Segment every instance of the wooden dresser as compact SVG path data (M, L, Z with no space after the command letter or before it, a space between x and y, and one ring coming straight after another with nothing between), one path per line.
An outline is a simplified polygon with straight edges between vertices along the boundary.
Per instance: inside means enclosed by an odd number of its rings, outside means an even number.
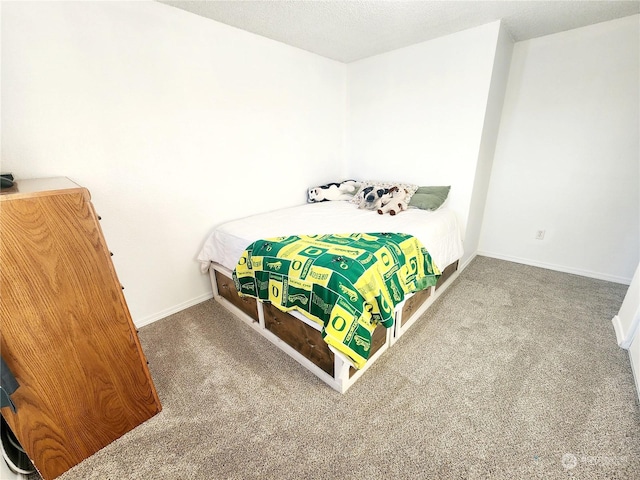
M13 188L0 193L0 352L20 386L11 397L17 409L15 413L8 407L2 408L2 414L43 478L53 479L143 422L160 412L161 405L155 388L96 214L88 190L65 178L18 180Z

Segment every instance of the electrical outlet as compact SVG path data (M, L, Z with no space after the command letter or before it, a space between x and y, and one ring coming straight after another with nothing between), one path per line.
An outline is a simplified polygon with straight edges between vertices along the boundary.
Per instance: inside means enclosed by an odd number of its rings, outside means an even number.
M535 238L538 240L543 240L545 235L545 230L537 230Z

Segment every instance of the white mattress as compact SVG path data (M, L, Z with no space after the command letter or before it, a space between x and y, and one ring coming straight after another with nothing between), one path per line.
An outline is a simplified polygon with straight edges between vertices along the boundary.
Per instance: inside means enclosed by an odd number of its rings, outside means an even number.
M411 208L394 216L388 214L380 215L376 211L363 210L348 201L328 201L330 202L311 203L247 217L231 221L218 226L207 239L198 257L204 273L210 266L210 262L217 262L232 271L246 247L257 239L293 235L390 232L411 234L419 239L430 254L435 263L441 270L462 257L463 250L459 227L454 212L444 207L434 212Z

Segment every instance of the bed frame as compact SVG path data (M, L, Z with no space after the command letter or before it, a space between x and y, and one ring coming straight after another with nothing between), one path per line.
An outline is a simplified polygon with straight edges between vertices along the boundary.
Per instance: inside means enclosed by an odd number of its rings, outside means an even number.
M209 271L214 297L224 307L340 393L346 392L382 354L396 342L458 276L458 260L445 268L436 285L409 295L396 307L394 324L390 329L379 325L374 332L372 339L371 354L365 366L358 370L354 368L338 353L323 340L320 325L295 311L285 313L268 303L249 297L240 297L232 280L232 272L221 264L211 263Z

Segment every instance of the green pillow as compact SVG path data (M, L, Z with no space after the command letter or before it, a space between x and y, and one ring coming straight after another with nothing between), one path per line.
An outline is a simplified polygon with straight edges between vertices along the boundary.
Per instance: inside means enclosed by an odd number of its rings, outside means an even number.
M426 210L436 210L444 203L448 196L451 186L423 186L418 188L410 200L409 205L415 207Z

